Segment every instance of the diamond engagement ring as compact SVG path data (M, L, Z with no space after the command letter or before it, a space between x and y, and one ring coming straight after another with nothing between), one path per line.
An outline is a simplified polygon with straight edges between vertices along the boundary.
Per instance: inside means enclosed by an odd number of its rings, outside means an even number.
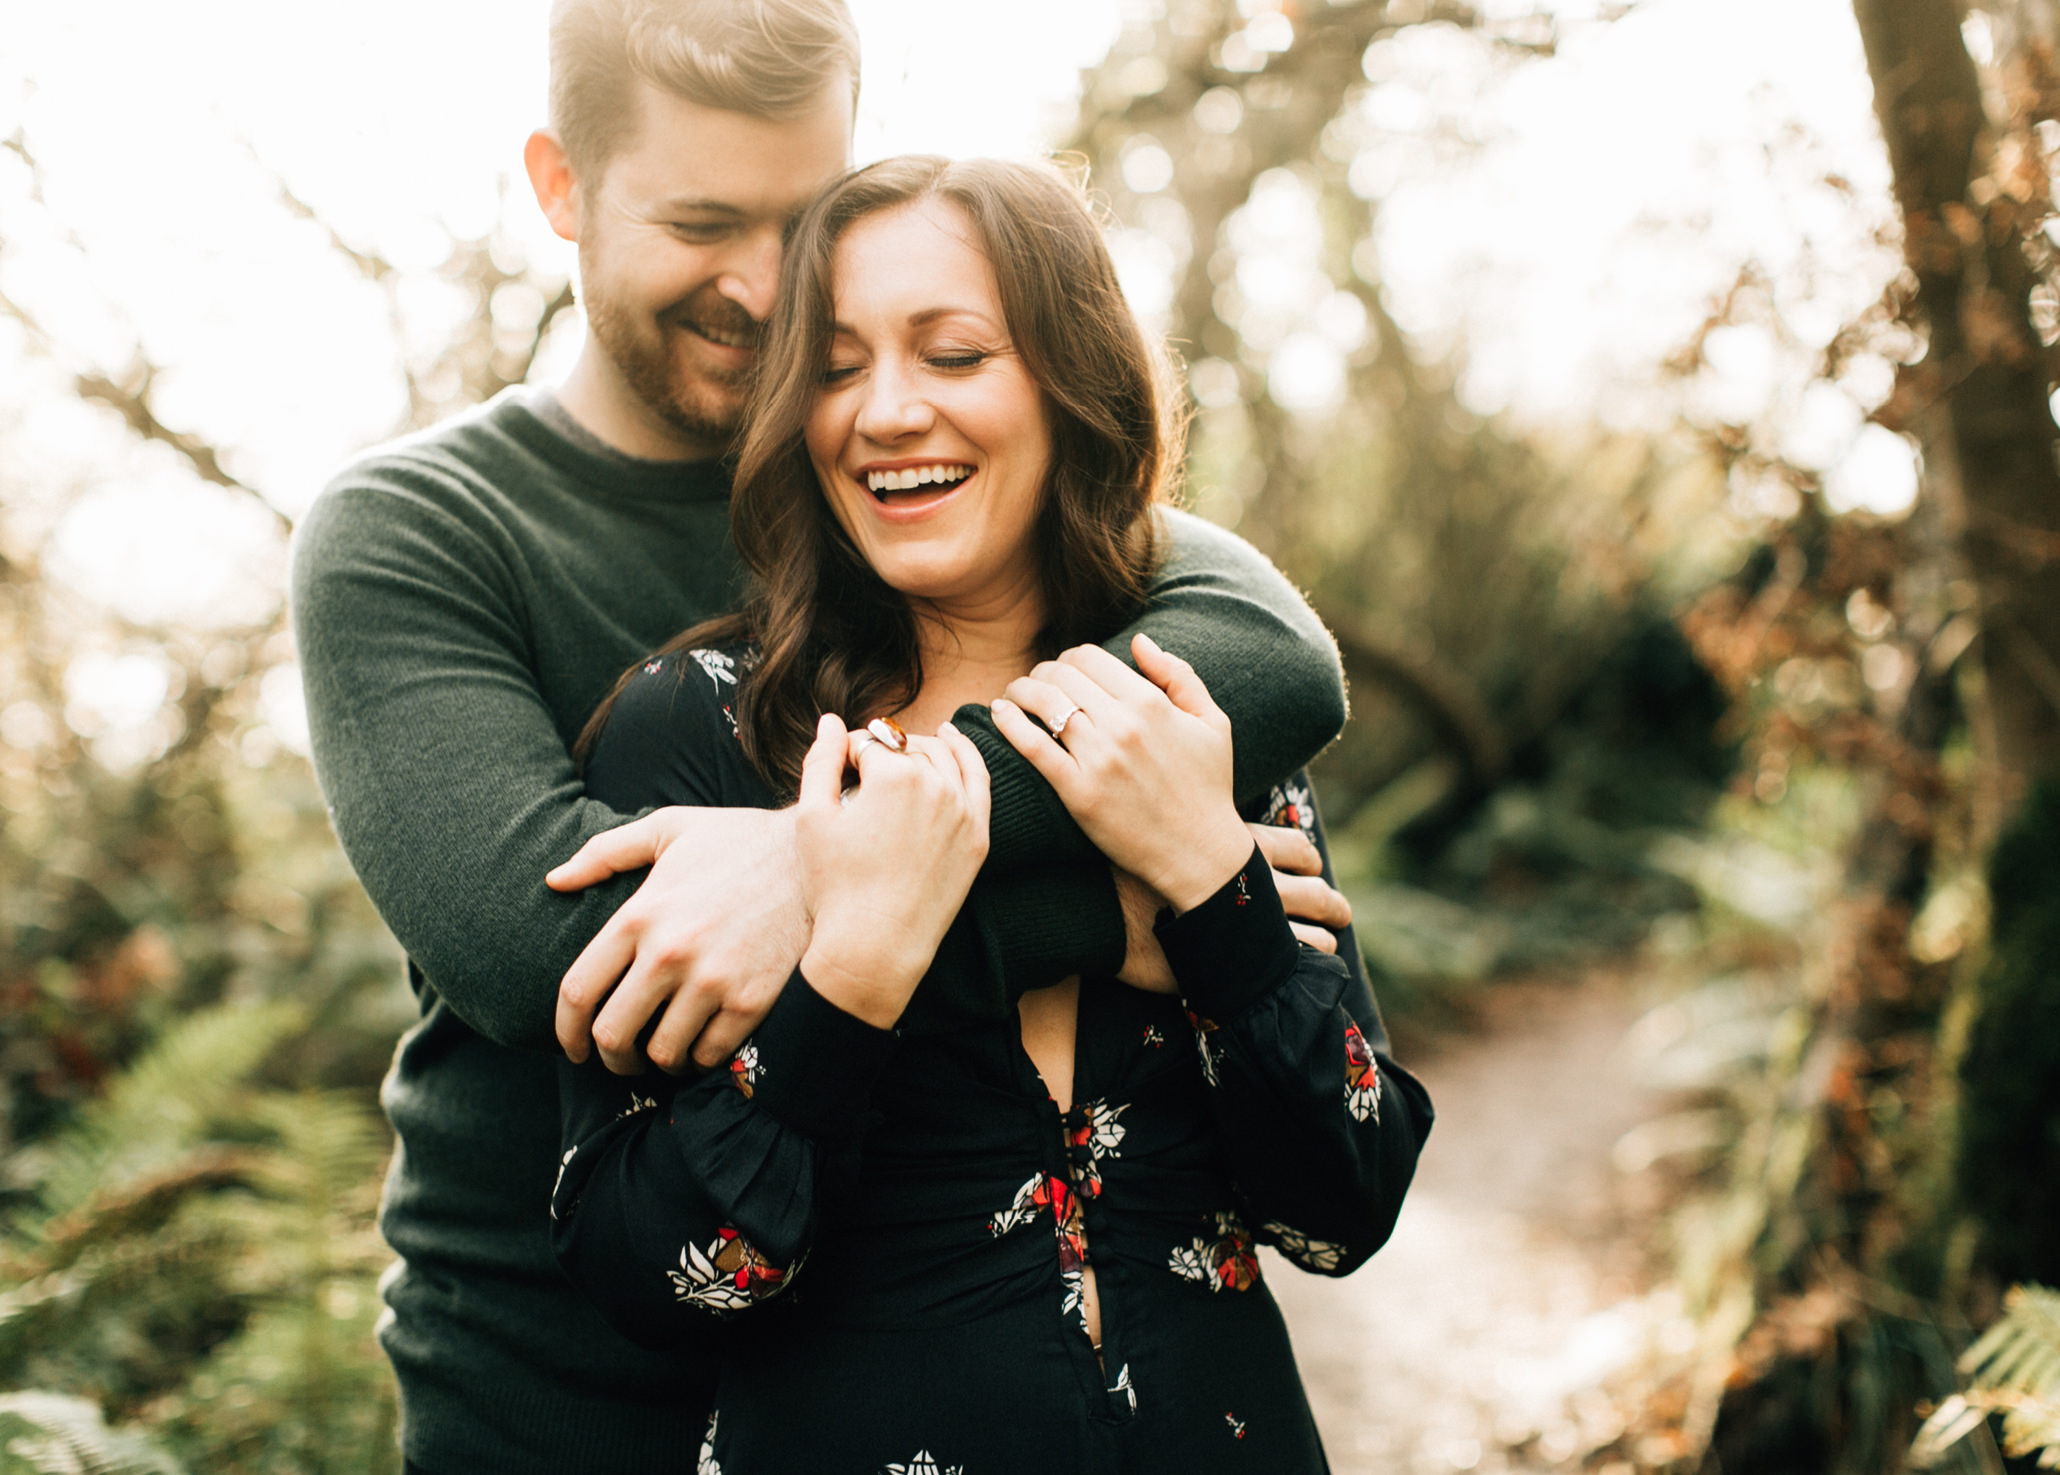
M1050 724L1049 729L1051 737L1058 739L1072 719L1082 713L1083 709L1077 705L1072 707L1058 718L1056 722Z

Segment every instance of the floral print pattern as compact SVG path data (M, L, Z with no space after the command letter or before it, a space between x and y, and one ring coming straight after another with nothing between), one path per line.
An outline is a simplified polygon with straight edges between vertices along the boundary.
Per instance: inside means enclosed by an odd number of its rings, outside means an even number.
M1309 786L1305 783L1292 781L1272 788L1262 823L1277 826L1292 826L1300 829L1313 845L1317 839L1317 817Z
M1211 1216L1211 1232L1197 1236L1186 1246L1175 1246L1170 1254L1168 1268L1180 1278L1209 1287L1212 1292L1248 1290L1259 1281L1259 1268L1253 1242L1242 1221L1235 1213L1218 1211Z
M963 1466L941 1466L930 1452L925 1449L919 1451L912 1460L905 1463L890 1463L883 1468L883 1475L964 1475Z
M1283 1255L1302 1268L1317 1273L1330 1273L1336 1271L1342 1263L1347 1247L1341 1244L1309 1236L1281 1222L1269 1221L1262 1225L1261 1233L1272 1239Z
M748 1041L732 1056L729 1066L733 1085L748 1099L754 1095L762 1067L759 1053L755 1043Z
M1345 1092L1345 1104L1353 1120L1362 1123L1370 1121L1377 1125L1380 1121L1381 1081L1378 1066L1372 1051L1356 1024L1348 1023L1344 1031L1344 1042L1347 1060Z
M1188 1010L1186 1016L1194 1031L1198 1054L1204 1079L1209 1086L1214 1087L1220 1085L1218 1067L1222 1053L1222 1045L1212 1042L1210 1036L1218 1031L1219 1026L1213 1021Z
M696 648L688 653L719 690L725 684L733 686L737 684L738 663L735 657L717 650Z
M667 1271L676 1299L722 1315L741 1311L782 1291L791 1280L790 1270L773 1264L733 1227L724 1226L706 1249L691 1243L681 1249L678 1271Z

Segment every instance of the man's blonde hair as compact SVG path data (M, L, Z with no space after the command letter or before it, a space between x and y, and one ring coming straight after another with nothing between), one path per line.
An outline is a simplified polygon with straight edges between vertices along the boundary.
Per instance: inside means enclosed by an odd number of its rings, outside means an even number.
M833 83L848 84L855 105L859 75L859 36L843 0L556 0L550 22L550 122L580 179L594 181L637 126L634 80L639 79L702 106L777 119L799 115Z

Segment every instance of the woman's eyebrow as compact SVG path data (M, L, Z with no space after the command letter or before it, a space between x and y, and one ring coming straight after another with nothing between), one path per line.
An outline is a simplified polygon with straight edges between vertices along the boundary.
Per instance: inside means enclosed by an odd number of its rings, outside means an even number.
M975 308L949 305L939 305L920 310L910 315L906 321L910 326L921 327L943 318L963 315L991 328L997 326L987 314ZM831 328L832 334L857 334L858 330L842 320L832 320Z

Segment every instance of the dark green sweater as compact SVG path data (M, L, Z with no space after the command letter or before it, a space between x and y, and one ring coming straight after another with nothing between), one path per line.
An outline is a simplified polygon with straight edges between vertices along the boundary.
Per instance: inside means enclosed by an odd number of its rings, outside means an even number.
M620 1340L562 1280L551 1257L545 1217L559 1138L552 1024L558 979L641 876L563 897L543 887L543 873L625 816L585 798L568 745L620 671L681 629L734 605L740 575L726 529L727 475L717 463L636 463L568 434L514 390L480 410L372 454L338 477L306 517L294 545L293 607L317 767L338 833L370 896L407 952L423 1019L402 1041L382 1096L399 1138L381 1222L401 1261L384 1286L393 1314L381 1334L401 1380L407 1457L437 1474L688 1471L701 1430L678 1417L681 1380L703 1378L709 1348L659 1357ZM1168 513L1170 557L1139 627L1194 665L1236 727L1240 793L1299 766L1335 735L1345 715L1334 647L1294 591L1247 544L1192 518ZM1123 952L1122 925L1105 866L1031 769L971 707L958 718L988 759L995 795L989 867L972 904L985 958L1010 958L1012 978L978 967L958 980L962 1008L993 1011L1023 987L1082 970L1113 971Z

